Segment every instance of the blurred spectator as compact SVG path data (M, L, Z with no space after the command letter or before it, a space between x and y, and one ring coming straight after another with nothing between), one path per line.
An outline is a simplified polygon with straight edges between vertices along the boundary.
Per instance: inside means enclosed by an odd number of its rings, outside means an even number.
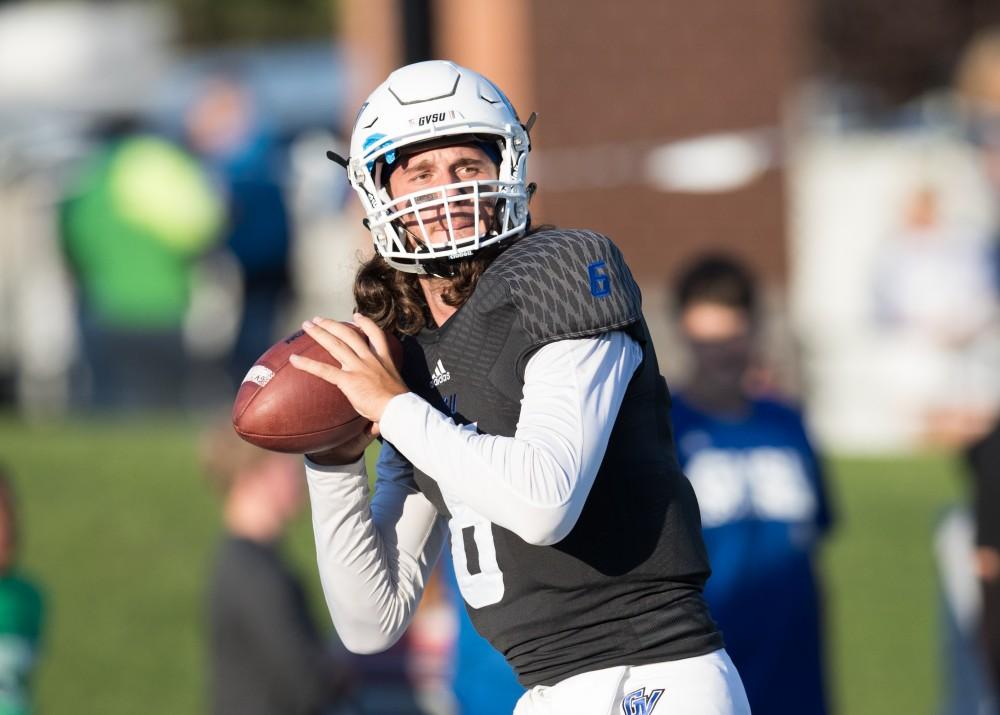
M956 75L955 87L960 111L964 121L968 139L980 150L980 156L986 176L1000 201L1000 26L984 31L975 36L963 52Z
M369 655L347 654L351 667L357 675L355 699L358 713L366 715L440 715L436 712L428 712L420 700L419 695L411 680L412 649L408 632L388 650Z
M933 545L940 597L941 637L940 641L943 671L943 683L940 715L997 715L996 701L983 647L983 603L980 580L977 576L976 551L976 526L970 509L962 505L946 509L935 528Z
M475 630L460 592L451 559L442 559L439 565L446 578L450 601L458 616L458 627L453 649L452 689L461 715L510 715L517 701L525 691L518 681L512 669L500 652L496 650Z
M300 461L289 456L265 451L239 440L227 420L205 433L202 448L204 468L223 497L223 518L226 532L218 549L211 578L209 600L209 653L212 712L221 715L287 715L352 712L335 708L344 704L351 677L349 667L320 634L310 614L300 579L285 564L278 547L285 529L305 504L305 488Z
M997 333L998 301L996 279L993 268L993 242L986 232L968 229L943 215L939 194L932 186L919 186L909 195L899 227L883 245L875 273L876 311L882 336L887 342L892 367L885 376L898 384L897 393L910 407L903 413L913 415L916 422L913 428L918 435L931 440L951 444L965 442L970 435L981 434L1000 397L1000 337Z
M43 597L38 586L16 568L18 541L18 524L12 488L7 474L0 467L0 715L26 715L33 711L31 700L32 676L36 669L42 632L44 609Z
M697 494L712 572L704 594L723 633L727 648L742 677L753 712L821 715L828 711L824 666L820 591L814 571L814 555L831 522L823 475L797 409L773 400L756 397L745 386L752 362L757 322L755 285L747 269L735 261L723 256L700 258L681 275L675 287L681 335L693 352L693 373L674 401L672 413L679 459Z
M422 712L428 715L457 715L456 704L450 687L451 671L451 661L458 624L455 612L449 600L448 587L440 568L436 568L431 574L406 635L409 652L408 663L409 678L413 685L416 697Z
M182 328L189 303L194 260L218 237L222 209L204 174L185 152L160 137L139 133L132 119L110 121L103 133L106 140L85 163L62 204L60 228L65 255L78 284L82 346L91 384L90 395L77 400L98 408L162 408L179 406L184 396L183 380L187 365Z
M448 693L442 688L447 670L447 653L454 636L454 624L450 609L444 608L442 588L437 576L432 574L427 586L431 598L424 607L423 600L410 626L399 640L387 650L370 655L353 655L351 662L359 674L360 686L357 693L358 710L366 715L452 715L454 708ZM386 469L409 470L409 465L398 455L395 461L383 460Z
M992 430L975 441L967 451L973 484L974 571L981 588L981 622L990 679L994 688L1000 683L1000 518L1000 422L994 421ZM958 67L955 84L959 105L969 140L978 150L985 174L994 192L997 205L1000 212L1000 27L994 27L977 34L965 49ZM1000 283L1000 248L995 236L990 248L994 259L993 278ZM992 305L994 322L992 327L996 330L997 297L1000 287L995 282ZM1000 370L1000 360L995 360L989 365L995 376ZM968 286L955 286L959 293L968 298ZM960 321L964 317L955 314L953 318Z
M997 706L996 685L1000 680L1000 517L1000 422L989 433L975 441L966 451L972 493L971 508L964 504L948 508L935 529L934 548L938 580L941 595L942 637L942 661L945 675L941 711L942 715L996 715L999 711Z
M968 453L973 481L973 505L975 528L975 569L981 589L982 599L982 630L989 675L994 686L1000 682L1000 423L997 423L991 432L972 446Z
M238 385L249 367L274 341L281 307L288 297L291 230L284 189L284 157L277 141L262 119L249 89L235 76L219 76L208 81L199 97L189 109L185 118L187 136L191 146L202 158L226 197L228 225L224 243L236 259L242 271L242 315L236 339L230 355L228 368L234 387Z

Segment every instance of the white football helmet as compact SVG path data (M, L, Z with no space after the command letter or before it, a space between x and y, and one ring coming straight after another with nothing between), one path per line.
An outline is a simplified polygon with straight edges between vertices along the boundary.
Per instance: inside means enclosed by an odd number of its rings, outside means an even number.
M530 192L526 180L530 122L523 127L511 103L496 85L476 72L447 61L430 61L408 65L393 72L369 97L359 111L351 138L350 157L346 162L349 180L361 199L367 215L366 224L372 234L376 250L396 269L413 273L426 273L428 262L441 262L469 256L479 249L523 233L527 229ZM499 164L498 179L456 182L391 198L385 186L384 169L398 160L409 146L427 143L434 146L476 142ZM420 212L439 207L443 210L448 239L431 241ZM459 210L473 213L473 235L458 237L452 226L452 215Z

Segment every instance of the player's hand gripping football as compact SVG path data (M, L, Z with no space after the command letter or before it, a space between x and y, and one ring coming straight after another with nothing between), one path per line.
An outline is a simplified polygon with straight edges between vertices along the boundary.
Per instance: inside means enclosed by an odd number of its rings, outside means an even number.
M337 321L317 317L302 324L303 330L328 351L332 357L340 363L340 368L299 355L290 356L289 361L296 368L314 375L335 385L344 395L359 414L372 422L372 427L356 439L329 452L310 456L320 461L332 463L354 461L378 433L378 425L387 404L394 396L408 392L393 362L385 333L371 319L356 313L353 320L364 334L365 338L348 326Z

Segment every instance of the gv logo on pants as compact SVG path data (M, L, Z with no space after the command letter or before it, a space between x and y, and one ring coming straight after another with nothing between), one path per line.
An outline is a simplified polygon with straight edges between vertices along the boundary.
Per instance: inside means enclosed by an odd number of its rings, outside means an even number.
M645 688L641 688L625 695L622 704L622 708L624 715L650 715L665 689L660 689L652 690L647 697L645 693Z

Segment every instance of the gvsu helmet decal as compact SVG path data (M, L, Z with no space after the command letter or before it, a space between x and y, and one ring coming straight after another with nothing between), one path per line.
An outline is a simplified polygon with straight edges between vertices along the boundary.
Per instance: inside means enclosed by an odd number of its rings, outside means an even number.
M523 233L527 229L530 192L525 180L530 139L507 97L490 80L475 72L445 60L416 63L397 70L368 97L358 114L351 139L350 158L346 161L349 179L362 201L376 250L396 269L416 273L426 273L426 264L470 256L477 250ZM425 144L429 147L470 142L479 146L498 164L498 179L461 181L394 197L389 195L383 179L401 157ZM446 217L447 230L430 235L419 212L437 209ZM452 229L451 216L459 211L473 213L473 231Z

